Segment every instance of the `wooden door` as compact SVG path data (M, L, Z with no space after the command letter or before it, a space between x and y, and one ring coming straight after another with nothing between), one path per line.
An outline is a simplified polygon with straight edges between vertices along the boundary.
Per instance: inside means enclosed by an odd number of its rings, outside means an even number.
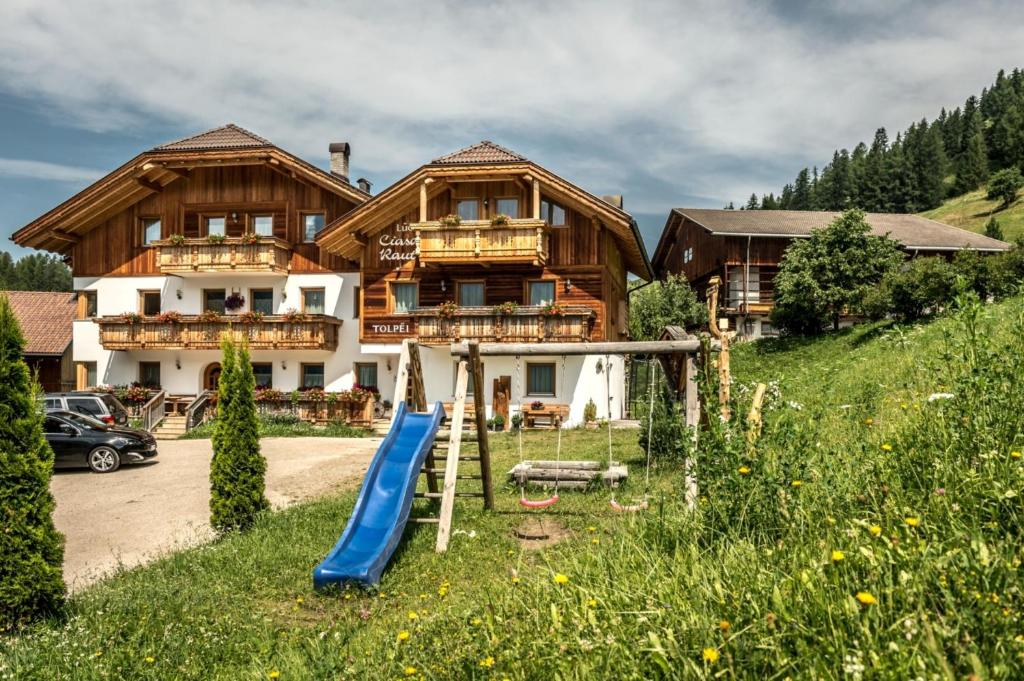
M492 407L494 415L502 414L504 421L504 430L508 431L511 428L509 407L511 400L511 376L502 376L493 380L493 386Z
M218 363L212 363L206 369L203 378L203 390L218 391L219 379L221 373L221 365Z

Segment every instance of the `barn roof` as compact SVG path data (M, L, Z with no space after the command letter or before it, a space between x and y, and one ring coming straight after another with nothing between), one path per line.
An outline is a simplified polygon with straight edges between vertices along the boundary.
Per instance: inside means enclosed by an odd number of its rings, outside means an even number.
M24 355L62 355L72 341L72 331L76 308L75 294L68 292L7 291L2 294L7 296L26 341Z

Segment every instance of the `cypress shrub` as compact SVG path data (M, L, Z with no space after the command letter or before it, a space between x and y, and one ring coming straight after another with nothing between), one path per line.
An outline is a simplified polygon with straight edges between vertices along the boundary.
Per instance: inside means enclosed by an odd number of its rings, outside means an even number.
M222 371L219 384L218 415L212 440L214 450L211 465L211 525L220 532L246 529L252 525L259 513L270 507L264 495L266 462L260 451L257 413L254 394L255 382L247 346L244 341L238 349L226 335L222 342Z
M0 535L0 631L7 631L36 617L54 613L61 607L65 593L62 571L63 538L53 525L54 500L50 491L53 463L53 452L43 436L43 414L37 399L38 389L23 358L24 338L6 296L0 295L0 516L3 520Z

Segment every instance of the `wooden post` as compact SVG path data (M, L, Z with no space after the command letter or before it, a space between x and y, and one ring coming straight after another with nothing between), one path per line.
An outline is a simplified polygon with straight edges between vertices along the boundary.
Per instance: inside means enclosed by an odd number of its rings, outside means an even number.
M419 216L419 222L427 222L427 185L429 181L429 178L424 180L420 187Z
M539 181L535 177L532 181L532 197L533 219L537 220L541 220L541 210L540 185Z
M698 442L700 415L700 404L696 376L697 368L694 354L687 354L685 358L685 397L684 401L685 409L685 424L692 432L692 442L695 449ZM689 459L684 463L685 473L685 499L688 507L692 509L696 506L698 491L696 476L693 459Z
M415 341L407 341L408 345L410 364L410 373L412 380L413 406L416 411L425 412L427 409L427 403L423 379L422 368L418 346Z
M719 327L717 317L719 288L722 280L715 275L709 280L708 297L708 304L709 328L713 336L719 340L721 346L718 361L719 395L719 401L722 418L728 421L731 417L730 400L730 385L731 377L730 368L729 345L731 338L731 333L722 331Z
M450 439L443 484L438 532L435 549L439 553L445 552L449 543L455 496L455 489L458 476L458 470L468 377L467 361L463 360L459 363L456 382L455 395L450 426Z
M484 499L484 510L493 510L494 504L488 434L487 428L486 407L484 394L483 365L481 361L478 341L469 341L469 361L472 366L472 372L474 391L474 404L478 446Z
M760 435L762 424L762 406L767 386L763 383L758 383L756 387L751 406L747 419L747 435L748 449L753 449L754 444Z

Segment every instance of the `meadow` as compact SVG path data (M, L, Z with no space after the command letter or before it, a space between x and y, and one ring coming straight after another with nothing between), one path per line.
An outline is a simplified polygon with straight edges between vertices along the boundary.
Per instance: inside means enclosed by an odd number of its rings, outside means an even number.
M459 500L449 553L434 554L434 526L412 525L376 591L313 592L309 572L336 540L353 502L354 491L264 516L253 530L122 573L72 598L66 616L27 629L0 648L0 679L220 678L224 679L657 678L1020 678L1024 672L1024 608L1020 543L1024 470L1024 299L991 305L965 299L950 316L912 326L874 323L813 340L761 342L737 347L733 355L735 412L744 414L754 381L769 382L764 431L754 448L747 446L741 417L731 426L712 421L695 452L701 496L694 511L684 504L681 455L656 462L646 490L636 430L613 430L614 457L630 464L631 480L616 496L624 502L649 494L651 507L644 513L617 514L609 509L610 492L563 493L560 503L542 512L523 511L515 487L498 482L496 511L484 513L476 499ZM563 458L605 458L607 431L574 430L563 434ZM514 433L493 437L496 474L502 475L520 458ZM541 548L515 538L513 530L528 519L538 519L558 541ZM552 432L527 432L523 439L526 458L551 458L556 443Z

